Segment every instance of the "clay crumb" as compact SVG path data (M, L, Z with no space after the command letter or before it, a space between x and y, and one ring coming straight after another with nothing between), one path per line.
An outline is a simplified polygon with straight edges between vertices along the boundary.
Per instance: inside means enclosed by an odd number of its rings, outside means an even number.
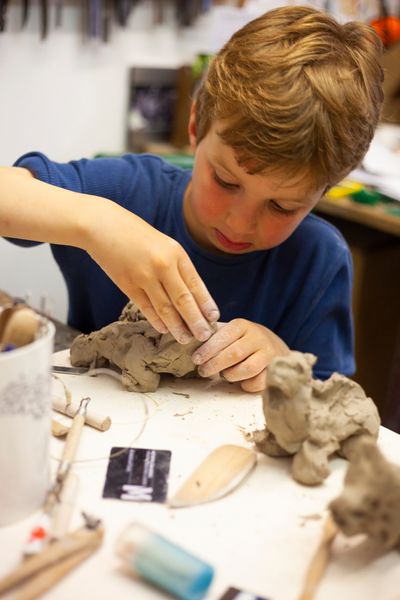
M172 392L172 394L182 396L188 399L190 398L190 394L181 392Z
M238 431L239 431L247 442L253 442L254 440L252 431L249 431L244 428L240 426L237 426Z
M181 413L174 413L174 416L177 417L183 417L190 414L193 414L193 410L192 409Z
M299 518L304 519L304 521L311 520L315 521L318 520L322 519L322 515L317 513L312 513L314 514L304 515L299 515Z

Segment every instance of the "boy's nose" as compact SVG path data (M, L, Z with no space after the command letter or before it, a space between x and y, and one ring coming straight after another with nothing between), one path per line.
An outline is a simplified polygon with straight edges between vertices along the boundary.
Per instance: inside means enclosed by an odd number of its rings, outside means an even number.
M241 207L236 207L230 210L227 215L225 220L227 225L231 231L241 235L250 234L254 232L256 228L257 222L257 216L256 211Z

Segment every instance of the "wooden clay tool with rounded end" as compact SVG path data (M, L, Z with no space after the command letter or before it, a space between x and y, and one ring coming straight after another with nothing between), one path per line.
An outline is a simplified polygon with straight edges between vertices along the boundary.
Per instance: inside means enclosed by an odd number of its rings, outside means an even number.
M255 466L257 459L256 451L245 447L233 445L223 445L212 451L190 476L173 497L169 500L168 505L173 508L185 507L213 501L225 496L237 487Z
M38 332L40 324L40 320L37 314L31 309L24 305L18 305L6 308L0 313L0 346L12 345L18 347L31 343L35 338Z
M319 583L323 576L328 564L331 552L331 547L335 537L338 533L338 529L330 513L329 513L326 520L320 543L309 565L305 578L302 592L298 600L313 600Z

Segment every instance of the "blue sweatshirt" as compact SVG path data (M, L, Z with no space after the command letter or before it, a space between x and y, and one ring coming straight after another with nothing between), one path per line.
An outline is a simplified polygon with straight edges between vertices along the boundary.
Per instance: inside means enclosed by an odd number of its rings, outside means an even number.
M190 237L183 218L183 197L192 172L172 165L157 156L128 154L118 158L83 159L65 164L53 162L40 153L30 153L21 157L15 164L30 170L38 179L66 189L110 199L139 216L160 231L178 241L186 251L220 309L222 322L241 317L271 328L292 349L317 355L318 361L314 369L314 376L325 380L334 370L350 376L354 371L351 295L352 269L350 252L342 236L332 225L313 215L308 215L288 239L273 249L240 255L216 255L202 248ZM68 324L84 332L93 331L117 319L127 299L85 251L68 246L52 245L52 251L66 282L69 298ZM30 246L37 242L10 240L20 245Z

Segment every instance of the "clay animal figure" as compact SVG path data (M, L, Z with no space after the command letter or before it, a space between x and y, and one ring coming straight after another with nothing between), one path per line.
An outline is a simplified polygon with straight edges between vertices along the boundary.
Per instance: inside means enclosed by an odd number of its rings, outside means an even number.
M259 450L271 456L286 456L293 455L292 472L294 479L303 484L312 485L321 483L330 473L328 459L335 451L346 458L361 434L367 434L373 438L377 438L380 421L376 406L357 383L342 375L335 373L326 381L312 379L312 367L317 360L314 355L291 351L285 356L274 358L268 367L267 385L263 395L263 409L266 421L266 430L253 432L253 438Z
M179 344L170 334L161 334L154 329L131 301L125 307L118 321L115 322L87 335L81 334L73 341L70 352L70 358L72 366L85 366L93 368L104 367L116 367L121 370L123 385L129 390L145 392L155 391L159 387L160 373L169 373L177 377L190 376L196 376L197 369L192 361L191 357L196 348L203 343L196 340L184 345Z
M387 461L373 441L363 439L353 454L344 481L344 487L340 496L331 502L329 506L334 520L342 532L347 536L362 534L368 535L386 550L397 546L400 551L400 467Z

